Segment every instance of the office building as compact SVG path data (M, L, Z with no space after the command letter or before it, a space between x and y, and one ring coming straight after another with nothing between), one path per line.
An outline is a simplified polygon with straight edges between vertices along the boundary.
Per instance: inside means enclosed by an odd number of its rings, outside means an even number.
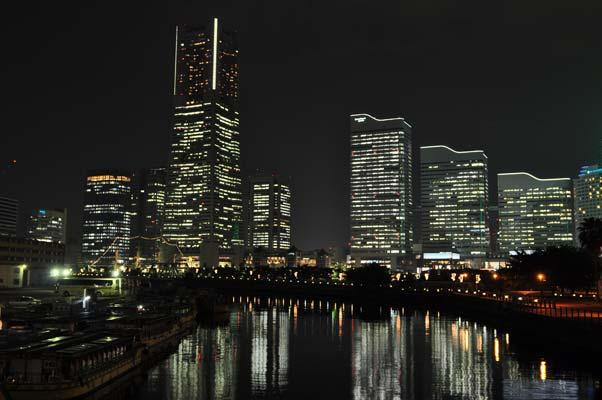
M161 231L163 212L165 203L166 181L166 168L152 168L135 171L132 175L132 206L130 211L131 229L130 255L136 265L149 265L156 264L159 260L159 254L161 247Z
M111 266L125 262L130 252L130 233L131 179L130 172L116 170L104 170L90 172L86 177L84 198L82 238L82 254L83 262L87 264L96 263L97 266Z
M488 226L488 159L482 150L458 151L446 146L437 145L420 147L421 230L423 250L425 254L449 253L458 254L461 259L482 258L488 254L490 245Z
M272 175L251 176L249 189L250 197L250 248L263 247L269 251L287 251L291 245L291 195L290 180Z
M413 239L412 218L413 203L412 198L412 166L411 125L402 118L379 119L367 114L355 114L350 116L351 142L351 237L350 254L356 265L376 263L394 268L401 266L411 253Z
M54 283L51 279L51 269L63 266L65 254L65 245L57 242L47 242L30 239L11 237L0 237L0 287L13 287L47 285Z
M17 236L18 206L18 201L15 199L4 197L0 197L0 236Z
M242 210L241 177L240 169L238 48L235 34L222 29L221 24L216 17L208 26L180 26L176 31L174 90L174 126L168 172L167 194L163 227L163 233L166 238L176 243L187 256L198 257L201 265L216 265L220 256L231 254L234 247L243 245L241 228Z
M576 228L584 220L588 218L602 218L602 166L596 165L585 166L580 169L578 177L574 179L574 196L575 222Z
M498 240L500 252L507 255L518 251L532 251L550 246L572 245L574 232L573 215L573 202L571 178L541 179L523 171L516 173L504 173L498 174L498 189L499 229Z
M29 216L26 229L26 237L32 239L44 242L53 242L65 244L66 240L67 210L65 209L51 209L40 208L32 210Z

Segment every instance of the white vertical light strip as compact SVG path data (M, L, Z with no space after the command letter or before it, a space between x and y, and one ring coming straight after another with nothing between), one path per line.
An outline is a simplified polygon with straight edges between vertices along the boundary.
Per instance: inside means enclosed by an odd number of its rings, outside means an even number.
M173 88L173 94L175 97L176 93L177 75L177 65L178 47L179 43L178 42L178 27L176 24L175 48L174 55L174 67Z
M212 90L216 90L217 60L217 51L218 29L218 19L214 17L213 43L213 52L212 79Z

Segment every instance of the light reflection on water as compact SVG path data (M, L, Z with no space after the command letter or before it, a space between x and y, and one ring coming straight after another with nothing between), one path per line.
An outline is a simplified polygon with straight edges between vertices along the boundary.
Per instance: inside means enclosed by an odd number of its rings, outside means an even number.
M223 325L196 328L193 334L183 339L178 351L149 371L147 378L136 391L136 398L145 400L164 399L243 399L255 398L302 399L483 399L595 399L593 378L588 373L566 370L539 356L513 354L510 344L511 332L503 332L476 322L439 313L381 307L370 307L314 300L301 300L242 298L240 304L234 304Z

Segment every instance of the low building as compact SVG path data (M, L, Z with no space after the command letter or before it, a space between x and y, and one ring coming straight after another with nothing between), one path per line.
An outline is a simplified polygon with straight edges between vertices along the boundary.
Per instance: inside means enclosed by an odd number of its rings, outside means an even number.
M9 287L38 286L51 284L50 273L51 268L58 265L62 266L64 262L65 252L65 248L63 244L52 242L42 242L30 239L26 239L13 237L0 237L0 287Z

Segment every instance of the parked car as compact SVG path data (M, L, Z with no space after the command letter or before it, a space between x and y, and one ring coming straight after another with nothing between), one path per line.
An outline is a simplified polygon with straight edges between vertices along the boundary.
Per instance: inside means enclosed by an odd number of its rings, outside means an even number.
M30 296L20 296L16 299L8 302L9 306L26 306L39 305L42 303L41 300L35 298Z

